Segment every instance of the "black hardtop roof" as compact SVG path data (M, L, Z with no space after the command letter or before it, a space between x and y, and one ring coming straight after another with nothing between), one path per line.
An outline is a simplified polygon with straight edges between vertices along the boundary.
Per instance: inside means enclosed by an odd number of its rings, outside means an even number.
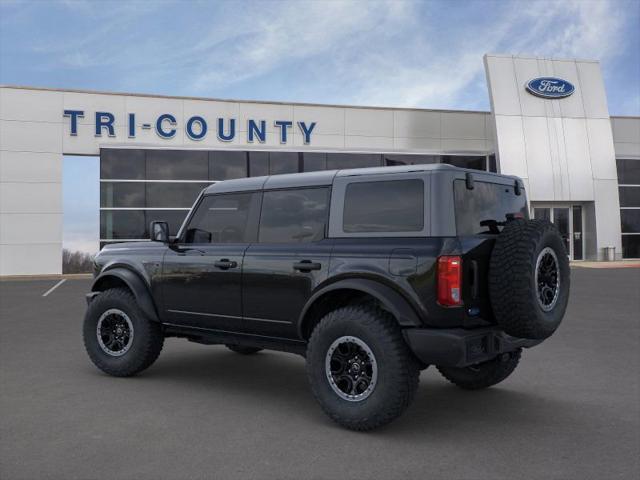
M479 174L495 175L504 178L516 178L510 176L495 174L489 172L459 168L455 166L446 164L426 164L424 165L414 165L333 170L299 173L283 174L267 176L242 178L222 181L218 181L205 189L204 194L220 193L242 191L251 191L263 189L277 189L282 188L324 186L332 185L334 178L339 177L373 176L383 174L396 174L416 172L441 171L469 172Z

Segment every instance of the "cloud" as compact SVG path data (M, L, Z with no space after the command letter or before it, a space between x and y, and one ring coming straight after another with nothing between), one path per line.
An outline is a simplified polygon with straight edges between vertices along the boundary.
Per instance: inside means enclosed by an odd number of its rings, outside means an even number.
M633 37L629 34L638 20L637 4L608 0L595 1L531 2L476 1L468 2L411 2L384 0L373 2L338 1L292 2L191 2L188 8L180 2L107 2L104 9L89 1L54 4L62 20L58 30L41 29L25 42L43 61L33 62L42 73L67 71L71 80L86 78L87 85L103 84L112 90L251 99L437 108L488 109L482 54L487 53L517 53L559 57L599 58L611 72L619 57L633 55ZM14 6L12 14L20 13Z
M301 8L301 4L285 4L276 9L264 8L258 14L235 17L233 32L216 32L199 43L194 50L202 55L200 64L191 85L197 92L251 79L303 60L311 60L321 55L339 55L339 50L355 47L362 47L373 32L384 31L382 27L402 28L402 22L410 20L408 4L392 1L375 3L375 8L364 8L360 2L312 2Z
M545 3L542 10L540 4L524 4L519 2L503 9L503 13L492 21L493 25L482 24L483 33L478 32L478 28L470 24L464 25L467 35L454 27L448 42L446 51L424 56L416 62L406 62L406 58L420 57L405 50L402 56L384 55L369 51L347 67L343 75L348 77L355 69L359 77L372 79L362 82L354 95L357 103L393 106L419 106L435 108L474 108L484 103L465 97L465 91L471 87L478 97L486 98L482 57L484 53L502 52L530 54L551 57L605 58L621 52L620 45L624 43L623 35L625 22L624 13L615 9L608 1L595 2L574 1ZM377 82L375 73L381 71L394 72L383 82ZM414 44L413 49L430 51L423 45L429 41L425 39Z

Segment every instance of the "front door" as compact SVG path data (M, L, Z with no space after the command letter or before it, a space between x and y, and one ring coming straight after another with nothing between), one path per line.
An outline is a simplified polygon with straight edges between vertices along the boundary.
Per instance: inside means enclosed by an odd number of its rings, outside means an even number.
M203 328L240 331L242 322L242 271L245 252L256 235L256 228L260 205L260 198L258 193L232 193L206 196L201 200L178 241L170 247L164 259L162 279L162 290L165 322Z
M566 206L538 206L533 207L533 214L534 218L547 220L553 223L557 228L563 240L569 258L573 260L583 260L583 246L584 242L583 233L583 229L582 206L578 205Z
M557 228L563 240L566 250L568 256L571 257L571 247L570 224L570 209L567 207L553 207L553 222Z

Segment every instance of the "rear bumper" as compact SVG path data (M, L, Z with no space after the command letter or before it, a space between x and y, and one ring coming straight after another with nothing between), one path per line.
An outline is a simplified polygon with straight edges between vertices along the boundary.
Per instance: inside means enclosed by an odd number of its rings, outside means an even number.
M502 353L513 351L519 348L528 348L539 344L543 340L536 340L522 339L509 336L497 328L489 327L469 330L459 328L455 329L407 329L403 330L404 337L411 350L425 365L434 365L456 367L464 367L490 360Z

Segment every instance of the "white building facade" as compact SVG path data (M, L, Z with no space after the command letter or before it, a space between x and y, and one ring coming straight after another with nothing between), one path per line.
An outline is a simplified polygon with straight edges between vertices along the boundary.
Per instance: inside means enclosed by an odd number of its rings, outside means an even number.
M365 166L430 163L439 162L521 176L526 184L532 215L554 221L564 236L569 255L575 259L604 259L606 249L614 246L617 257L640 258L640 117L610 117L600 68L597 61L487 55L485 62L492 111L483 112L274 103L59 90L6 86L0 87L0 276L61 273L62 231L62 164L64 155L101 156L100 243L145 239L148 219L168 217L175 225L183 218L196 191L212 181L243 176Z

